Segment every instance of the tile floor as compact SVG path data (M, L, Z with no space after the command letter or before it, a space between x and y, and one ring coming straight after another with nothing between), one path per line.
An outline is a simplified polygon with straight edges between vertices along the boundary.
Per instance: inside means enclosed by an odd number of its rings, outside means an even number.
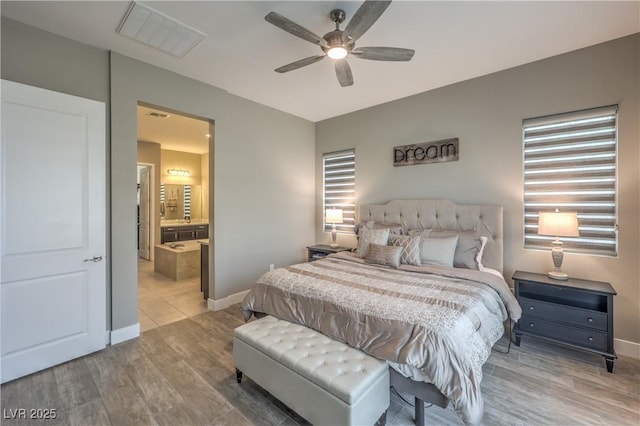
M200 289L200 277L191 278L179 281L175 281L161 274L154 272L154 263L143 259L138 259L138 316L141 332L194 316L207 311L206 302Z

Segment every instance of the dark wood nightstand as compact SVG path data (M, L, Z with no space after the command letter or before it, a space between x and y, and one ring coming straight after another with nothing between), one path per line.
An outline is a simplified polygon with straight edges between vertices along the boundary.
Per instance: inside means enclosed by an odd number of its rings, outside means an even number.
M345 247L332 247L329 245L313 245L307 247L308 255L307 260L310 261L321 259L332 253L336 253L344 251L349 251L352 249Z
M611 373L616 356L613 344L613 296L617 294L610 283L570 278L565 281L555 280L543 274L516 271L512 277L515 284L515 295L524 311L515 328L515 344L519 347L522 335L528 335L599 354L605 357L607 371Z

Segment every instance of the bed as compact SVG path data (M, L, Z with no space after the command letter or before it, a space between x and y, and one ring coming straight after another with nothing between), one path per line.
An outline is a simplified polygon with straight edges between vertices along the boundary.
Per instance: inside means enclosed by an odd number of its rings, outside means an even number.
M480 388L482 366L491 353L491 348L504 332L503 322L508 319L518 321L522 311L502 277L502 207L493 205L458 205L446 200L395 200L383 205L361 205L356 213L361 232L356 253L342 252L317 261L277 269L262 276L242 302L241 307L247 320L254 314L268 314L284 320L305 325L387 362L392 368L392 384L413 394L418 398L444 406L450 401L462 420L468 424L482 424L483 404ZM459 255L458 250L470 241L481 241L481 247ZM422 403L416 405L416 424L422 424ZM452 253L449 257L440 262L442 253ZM455 261L451 250L451 242L455 250ZM420 244L417 256L415 241Z

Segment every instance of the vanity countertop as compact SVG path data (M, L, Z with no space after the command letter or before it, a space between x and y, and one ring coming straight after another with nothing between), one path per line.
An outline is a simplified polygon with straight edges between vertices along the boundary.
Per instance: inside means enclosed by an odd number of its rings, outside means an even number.
M161 227L174 226L182 226L201 225L208 224L208 220L200 219L192 219L189 224L186 220L179 219L181 220L161 220Z

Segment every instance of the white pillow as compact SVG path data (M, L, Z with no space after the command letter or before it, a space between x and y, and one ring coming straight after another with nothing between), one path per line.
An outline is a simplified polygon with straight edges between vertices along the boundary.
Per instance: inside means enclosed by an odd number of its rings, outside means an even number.
M482 259L486 245L488 241L488 238L484 236L480 236L481 242L482 242L481 247L475 259L477 263L478 267L478 269L482 271L485 267L482 263Z
M421 258L422 264L434 264L453 267L453 262L458 239L458 236L450 236L452 237L440 238L423 238L421 244Z
M389 237L389 228L379 229L373 229L366 227L362 227L360 231L356 253L361 259L366 257L369 244L387 245Z

